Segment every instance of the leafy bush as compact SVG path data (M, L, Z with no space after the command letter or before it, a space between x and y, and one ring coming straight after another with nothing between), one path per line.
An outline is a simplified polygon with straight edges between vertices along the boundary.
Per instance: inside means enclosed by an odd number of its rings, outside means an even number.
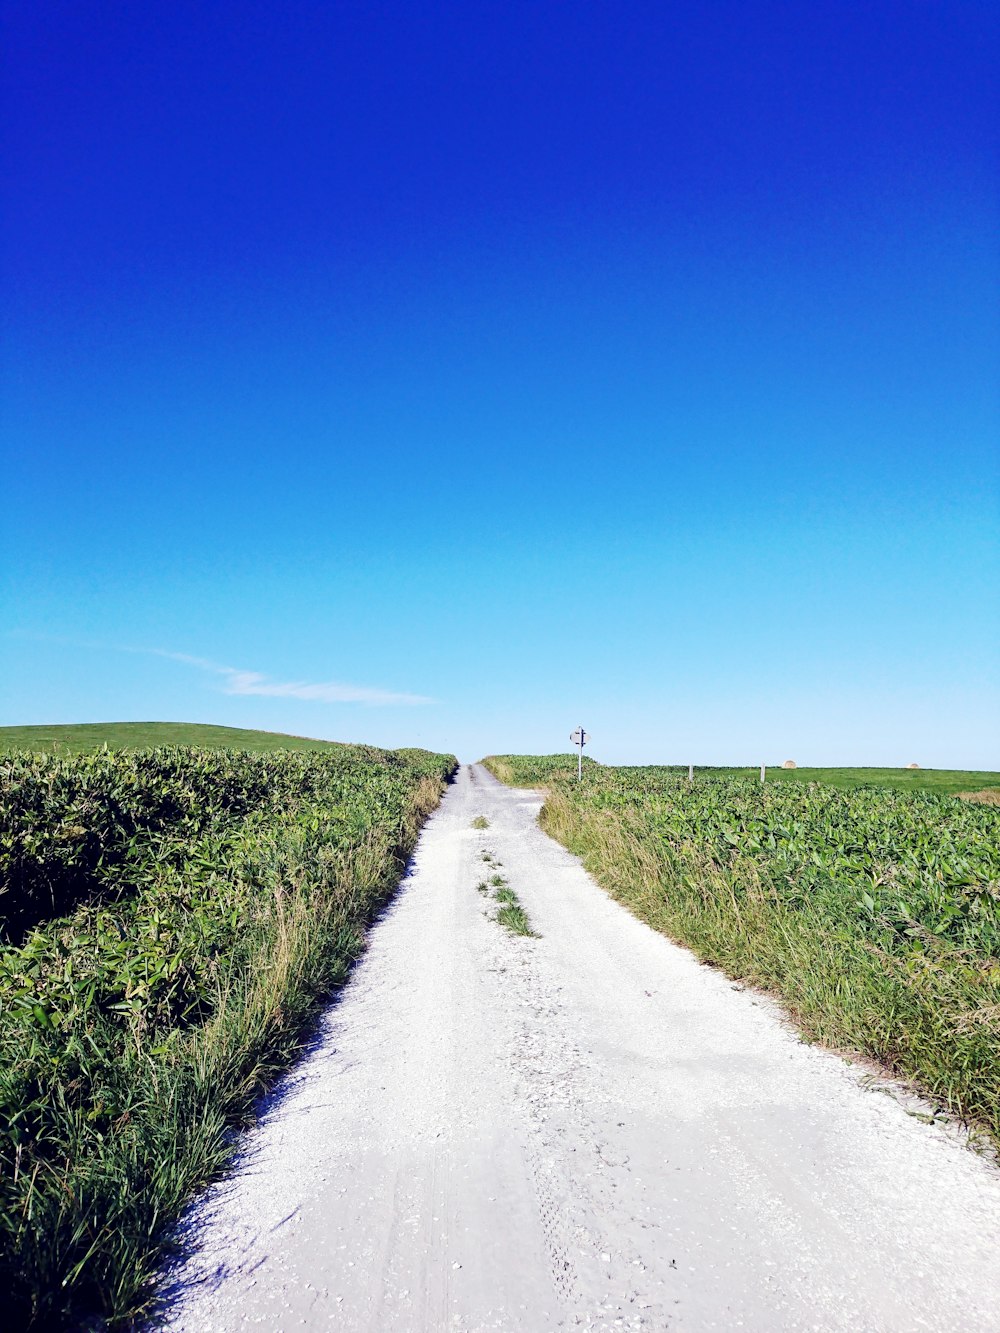
M557 775L549 780L542 826L576 852L606 888L641 917L733 976L770 988L781 996L808 1036L876 1056L902 1076L914 1078L952 1110L982 1122L1000 1143L1000 818L997 807L926 793L863 787L845 790L818 783L771 783L721 776L697 776L692 783L676 769L593 767L583 784ZM512 771L534 771L530 757Z
M988 958L1000 956L1000 826L995 811L923 793L906 793L867 787L845 790L823 785L764 784L748 779L699 779L691 784L669 768L603 768L576 797L582 808L639 812L648 831L675 854L695 845L717 867L731 870L747 858L766 871L785 905L797 906L818 895L833 894L839 910L878 940L880 948L910 953L925 951L931 936Z
M397 881L420 824L455 766L453 757L348 747L334 753L245 754L177 749L60 759L16 758L3 769L8 886L39 916L46 871L61 884L55 901L79 900L74 912L40 922L0 952L0 1269L13 1298L7 1314L14 1327L73 1321L92 1308L120 1321L141 1310L164 1231L191 1192L221 1166L230 1150L231 1132L272 1076L294 1056L306 1020L361 950L365 925Z

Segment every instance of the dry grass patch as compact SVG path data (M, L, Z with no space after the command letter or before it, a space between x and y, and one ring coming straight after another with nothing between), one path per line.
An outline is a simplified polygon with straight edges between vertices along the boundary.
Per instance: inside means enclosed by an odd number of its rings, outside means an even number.
M978 804L1000 806L1000 788L989 788L977 791L957 793L959 799Z

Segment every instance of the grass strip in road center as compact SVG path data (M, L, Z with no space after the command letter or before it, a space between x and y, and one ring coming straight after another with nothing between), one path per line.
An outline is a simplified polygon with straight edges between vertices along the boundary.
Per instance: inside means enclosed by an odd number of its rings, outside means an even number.
M537 938L537 934L532 928L529 920L517 896L508 886L496 890L494 896L500 906L494 919L512 934L524 937Z
M486 897L492 888L492 899L500 905L493 919L513 934L530 938L538 938L537 933L532 929L529 919L516 894L503 875L496 873L487 881L481 881L476 886L478 891ZM502 864L492 859L491 864Z

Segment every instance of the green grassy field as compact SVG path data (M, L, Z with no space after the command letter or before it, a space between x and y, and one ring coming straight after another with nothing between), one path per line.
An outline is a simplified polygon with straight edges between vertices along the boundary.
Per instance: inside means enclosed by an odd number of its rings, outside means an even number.
M920 791L944 794L973 791L1000 786L1000 772L959 770L863 768L799 768L792 770L768 767L765 780L798 783L819 782L845 789L863 786L874 786L903 791ZM724 772L736 776L758 776L758 769L696 770L696 773Z
M152 722L112 722L66 725L0 727L0 751L25 750L56 754L79 754L104 746L114 749L185 745L203 748L240 749L258 752L268 752L283 749L311 751L337 749L340 743L269 732L191 723Z
M603 886L639 917L737 979L762 986L779 995L808 1037L875 1057L900 1075L912 1079L953 1111L985 1126L1000 1146L1000 808L954 799L953 790L998 781L996 773L950 773L940 788L900 790L868 780L873 770L840 770L841 783L810 781L809 770L785 770L780 781L702 770L689 782L686 769L589 766L581 783L564 758L506 755L483 761L503 781L547 787L541 826L579 856Z
M863 768L801 768L786 770L779 767L767 767L765 781L797 784L818 782L844 789L868 786L915 792L927 792L944 795L1000 788L1000 772L959 770ZM513 785L536 786L544 785L554 777L576 774L576 754L537 755L491 755L487 764L501 780ZM759 781L759 768L715 767L695 767L695 778L737 777ZM645 773L654 777L663 774L687 776L687 766L619 766L616 771L632 773L638 781ZM597 773L603 766L585 755L583 771Z

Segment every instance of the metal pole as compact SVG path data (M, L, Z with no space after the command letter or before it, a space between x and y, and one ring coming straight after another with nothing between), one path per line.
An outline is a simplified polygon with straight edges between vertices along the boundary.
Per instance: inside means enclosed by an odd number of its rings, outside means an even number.
M760 771L760 780L762 784L765 782L766 774L766 766L761 764Z
M694 766L689 764L688 775L688 780L693 782L694 772Z
M578 767L578 781L582 781L582 755L584 731L581 724L579 731Z

